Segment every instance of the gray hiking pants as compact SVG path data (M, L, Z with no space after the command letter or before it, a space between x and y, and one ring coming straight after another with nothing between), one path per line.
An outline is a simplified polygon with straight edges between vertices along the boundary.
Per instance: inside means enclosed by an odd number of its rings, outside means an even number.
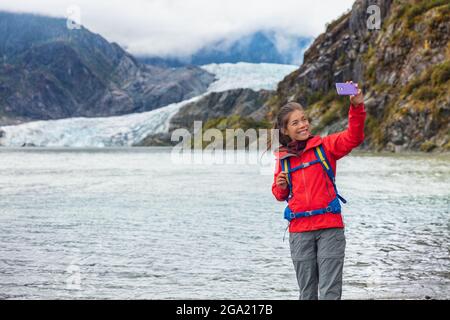
M342 275L346 242L345 237L345 232L343 228L332 228L306 232L290 233L289 238L291 254L295 270L300 291L299 300L317 300L320 292L320 300L337 300L341 299L342 287Z

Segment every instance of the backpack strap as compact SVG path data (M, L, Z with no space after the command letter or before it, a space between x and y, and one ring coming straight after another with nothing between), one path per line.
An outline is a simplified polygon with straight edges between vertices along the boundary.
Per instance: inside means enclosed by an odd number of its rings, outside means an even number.
M323 145L319 145L314 149L317 159L319 159L321 164L323 168L326 172L332 183L336 194L339 199L344 203L348 202L343 198L343 197L338 194L337 188L335 182L335 177L331 166L326 156L326 154L324 150Z
M282 171L287 173L287 181L289 188L289 194L286 200L287 201L291 198L292 192L292 185L291 172L291 168L290 164L289 157L285 158L280 160Z

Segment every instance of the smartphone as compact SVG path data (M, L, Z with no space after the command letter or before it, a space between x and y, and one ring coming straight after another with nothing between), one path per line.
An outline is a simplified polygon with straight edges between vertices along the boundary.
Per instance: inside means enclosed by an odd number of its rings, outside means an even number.
M358 88L352 83L336 83L336 88L338 95L356 95L358 92Z

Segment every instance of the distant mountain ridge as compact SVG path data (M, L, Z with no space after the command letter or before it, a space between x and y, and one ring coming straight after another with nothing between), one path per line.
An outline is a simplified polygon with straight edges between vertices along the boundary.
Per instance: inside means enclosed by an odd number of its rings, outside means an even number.
M219 40L202 48L190 56L175 57L138 57L139 61L154 65L177 67L185 65L201 65L213 63L235 63L239 62L260 63L294 64L298 65L302 63L303 53L312 42L313 38L309 37L302 37L282 34L274 31L258 31L234 40Z
M26 14L0 12L0 122L4 124L37 119L55 119L80 116L92 117L97 116L108 116L147 111L176 102L184 100L203 93L214 79L213 75L199 68L193 66L174 69L142 64L115 43L110 43L99 35L91 32L85 28L71 30L67 28L65 19Z

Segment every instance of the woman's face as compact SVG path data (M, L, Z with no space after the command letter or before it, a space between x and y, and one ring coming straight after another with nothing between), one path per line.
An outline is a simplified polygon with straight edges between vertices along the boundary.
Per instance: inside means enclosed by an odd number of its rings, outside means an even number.
M309 137L310 133L310 126L308 120L305 115L303 111L295 110L289 114L288 119L287 126L282 133L289 136L293 140L299 140L297 141L305 140Z

